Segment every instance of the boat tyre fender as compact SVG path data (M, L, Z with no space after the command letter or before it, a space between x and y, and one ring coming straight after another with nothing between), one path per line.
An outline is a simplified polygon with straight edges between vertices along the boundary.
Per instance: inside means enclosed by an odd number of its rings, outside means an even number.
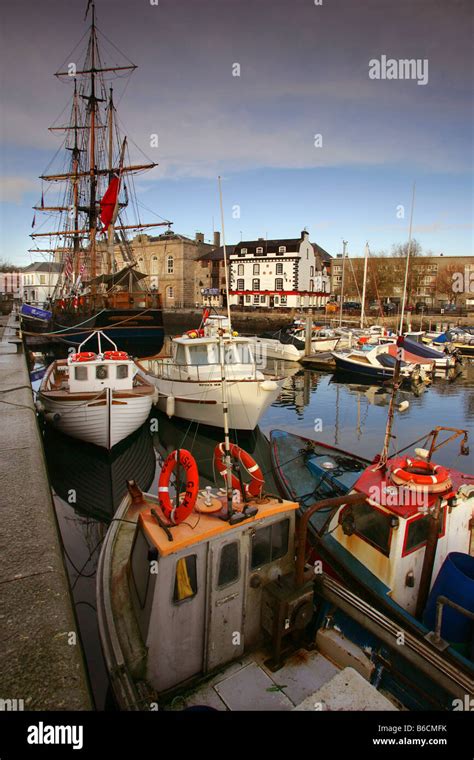
M167 458L164 463L159 477L158 488L159 504L165 515L174 525L177 525L185 520L190 515L194 508L199 490L199 475L196 461L190 452L184 449L180 449L172 452ZM171 476L178 462L178 457L180 466L185 470L186 488L183 499L176 509L172 503L169 494L169 485Z
M435 492L439 492L444 491L451 487L451 482L449 472L446 468L423 460L413 460L406 456L398 466L393 469L391 473L392 480L396 482L409 485L409 486Z
M264 479L263 474L259 466L251 456L245 451L235 444L230 443L230 454L240 462L251 477L251 482L244 485L245 495L251 497L260 497L264 486ZM220 443L215 447L214 456L214 466L225 479L226 472L225 455L225 443ZM241 491L241 485L237 476L233 472L232 477L232 488Z

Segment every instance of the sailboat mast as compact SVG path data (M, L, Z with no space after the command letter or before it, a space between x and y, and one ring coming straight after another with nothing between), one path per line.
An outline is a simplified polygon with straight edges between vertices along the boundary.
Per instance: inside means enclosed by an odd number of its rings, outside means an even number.
M74 230L79 230L79 218L78 199L79 185L77 175L79 167L79 161L80 153L78 145L78 104L77 81L75 78L74 83L73 116L74 142L72 153L73 160L72 163L72 170L74 175L76 175L73 179L73 195L74 217ZM79 256L79 235L75 234L73 240L73 261L75 281L78 278L80 269Z
M113 88L110 86L109 95L108 118L108 153L109 175L109 183L112 179L113 161L113 132L114 122L113 113L114 109L113 100ZM112 270L114 236L114 235L114 218L108 226L107 234L108 238L107 253L107 274L111 274Z
M366 290L367 272L368 262L369 248L368 243L366 243L365 252L364 266L363 287L361 307L360 328L363 329L364 319L365 306Z
M415 197L415 191L416 183L414 183L413 187L409 231L409 235L407 255L406 262L404 286L403 296L401 309L399 330L399 334L402 335L403 333L403 324L406 302L408 279L410 255L411 251L412 233L412 227L414 207Z
M90 122L89 163L90 187L89 232L90 248L90 277L92 281L97 275L96 251L96 237L97 229L96 206L96 188L97 182L95 160L95 137L96 115L95 76L96 78L95 65L96 32L95 29L95 4L92 2L92 18L90 40L91 55L90 78L90 87L91 85L89 100ZM92 295L94 296L96 292L96 286L93 282L91 288Z
M223 206L221 182L221 176L218 177L219 195L220 203L221 221L223 245L224 260L225 285L227 308L227 313L229 328L229 334L232 335L231 322L231 317L229 297L229 282L228 275L227 256L225 238L224 215L223 210Z
M341 284L340 300L339 321L339 327L342 327L343 303L344 299L344 283L345 265L346 251L347 241L343 241L342 267Z

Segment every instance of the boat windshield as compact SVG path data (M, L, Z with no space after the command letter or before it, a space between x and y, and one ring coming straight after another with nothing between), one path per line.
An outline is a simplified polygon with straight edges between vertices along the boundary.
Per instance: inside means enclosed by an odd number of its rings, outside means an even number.
M220 351L219 344L215 343L203 343L189 346L189 350L190 364L194 366L212 365L216 365L220 364ZM254 360L250 345L246 342L233 342L224 344L224 365L253 364ZM179 365L179 357L177 351L176 360Z

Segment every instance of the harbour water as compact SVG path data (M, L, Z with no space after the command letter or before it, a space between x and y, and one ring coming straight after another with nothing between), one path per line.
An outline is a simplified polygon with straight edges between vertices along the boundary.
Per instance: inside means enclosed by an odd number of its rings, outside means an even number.
M78 621L96 706L99 710L113 708L101 653L96 621L95 594L95 573L101 545L107 526L124 494L126 479L136 479L141 488L156 493L160 464L168 453L179 447L190 449L197 460L202 486L214 483L213 452L216 443L222 440L222 433L215 429L201 427L154 412L150 420L138 431L108 454L88 445L57 434L45 433L45 449ZM276 363L273 369L286 376L282 396L267 410L255 432L234 436L234 440L252 455L264 470L267 491L276 492L276 486L272 478L267 437L271 429L282 429L322 441L370 458L381 450L390 394L389 388L343 382L335 375L301 369L300 365ZM438 425L468 429L472 445L474 439L474 363L465 360L462 373L454 382L438 379L418 395L405 391L399 391L398 401L409 400L408 409L396 413L392 451L408 447ZM443 448L435 458L440 463L474 474L474 456L460 457L457 442Z

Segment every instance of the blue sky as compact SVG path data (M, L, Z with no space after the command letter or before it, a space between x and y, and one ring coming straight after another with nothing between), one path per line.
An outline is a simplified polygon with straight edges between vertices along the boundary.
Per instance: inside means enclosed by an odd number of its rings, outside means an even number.
M136 180L143 220L153 220L152 212L172 220L176 231L189 235L201 230L208 239L220 224L216 176L222 174L228 243L260 236L293 237L306 225L312 239L332 254L340 253L342 238L348 240L351 254L362 254L366 239L374 253L406 240L413 181L417 183L413 233L426 251L448 255L472 255L472 127L470 53L470 5L462 0L446 3L435 0L368 0L363 5L346 0L326 0L318 7L310 0L161 0L157 7L144 0L97 0L98 27L139 67L132 77L115 83L121 126L159 167ZM25 265L38 256L29 255L32 205L41 197L41 184L35 178L45 170L58 146L58 136L46 130L57 118L71 95L70 82L59 82L52 75L65 61L87 27L83 21L86 2L46 0L40 4L30 1L2 8L5 20L1 51L3 98L0 157L2 200L0 211L0 257ZM412 80L373 81L368 78L369 59L382 56L428 60L429 83L422 87ZM104 40L104 51L117 63L120 55ZM150 148L150 134L159 134L159 148ZM240 78L231 76L234 62L241 64ZM314 147L314 134L322 134L322 147ZM240 205L240 219L232 219L232 207ZM405 206L405 219L396 218L399 205Z

